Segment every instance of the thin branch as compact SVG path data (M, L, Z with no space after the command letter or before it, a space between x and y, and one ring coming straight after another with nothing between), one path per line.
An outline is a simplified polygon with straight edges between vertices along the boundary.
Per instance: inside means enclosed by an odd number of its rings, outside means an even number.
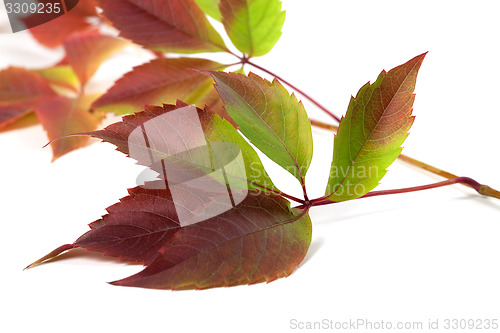
M495 190L490 187L486 185L481 184L474 180L468 177L458 177L439 182L426 185L404 188L378 191L374 191L370 192L363 196L357 199L394 194L408 193L413 192L430 189L457 184L462 184L474 189L480 194L500 199L500 191ZM317 206L338 203L338 202L328 200L324 197L322 197L317 199L311 200L310 204L313 206ZM296 208L303 208L300 206Z

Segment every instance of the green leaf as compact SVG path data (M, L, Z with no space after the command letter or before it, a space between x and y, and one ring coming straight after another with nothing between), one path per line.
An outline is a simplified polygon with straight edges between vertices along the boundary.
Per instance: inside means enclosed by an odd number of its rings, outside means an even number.
M281 29L285 20L285 11L281 10L281 0L221 0L219 5L222 16L222 22L233 44L242 52L251 57L261 56L269 52L274 46L281 36Z
M333 158L328 185L325 194L331 201L343 201L361 197L376 187L387 171L387 167L398 157L402 150L401 145L404 141L413 122L412 107L415 98L414 91L418 71L426 54L424 53L401 65L387 72L383 71L372 85L368 82L359 91L356 98L352 97L346 115L341 121L337 135L335 136Z
M225 104L225 108L237 124L242 133L258 148L266 155L293 175L303 184L305 176L311 161L313 150L311 127L305 110L302 103L293 95L289 95L286 89L275 79L272 83L252 73L247 76L234 73L210 72L216 83L215 87Z
M218 0L194 0L200 8L203 11L214 19L218 21L220 21L222 16L218 6L219 2Z

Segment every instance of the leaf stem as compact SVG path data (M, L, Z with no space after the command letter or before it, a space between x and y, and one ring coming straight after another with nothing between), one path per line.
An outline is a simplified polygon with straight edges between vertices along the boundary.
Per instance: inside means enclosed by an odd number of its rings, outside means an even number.
M462 184L472 188L480 194L500 199L500 191L495 190L488 186L479 183L473 179L468 177L456 177L454 178L439 182L430 184L412 187L397 189L374 191L370 192L363 196L357 199L386 195L395 194L407 193L430 189L451 185L456 184ZM318 206L332 204L339 202L332 201L325 198L327 197L319 197L321 198L314 199L310 201L311 206ZM300 206L296 208L301 208L304 206Z
M318 102L302 90L298 88L288 81L279 76L275 74L269 70L256 64L252 62L245 56L241 58L241 65L248 64L274 77L288 86L307 99L338 122L340 123L340 118L332 112Z

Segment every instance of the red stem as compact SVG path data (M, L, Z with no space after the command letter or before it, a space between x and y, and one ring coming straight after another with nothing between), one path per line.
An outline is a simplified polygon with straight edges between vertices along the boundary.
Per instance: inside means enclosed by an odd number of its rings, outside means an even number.
M480 194L493 197L500 198L500 192L496 191L485 185L483 185L472 179L468 177L458 177L431 184L399 189L395 189L378 191L374 191L370 192L363 196L357 199L370 197L394 194L407 193L436 188L460 183L461 184L467 185L475 190ZM316 206L332 204L337 203L337 202L326 199L326 197L319 197L321 198L314 199L310 201L312 206ZM304 208L306 205L302 205L296 208Z

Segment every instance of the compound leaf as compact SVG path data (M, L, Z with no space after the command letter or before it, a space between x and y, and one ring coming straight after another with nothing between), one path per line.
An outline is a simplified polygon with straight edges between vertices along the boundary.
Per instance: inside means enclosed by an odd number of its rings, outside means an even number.
M334 140L333 159L328 183L325 194L331 201L341 201L353 199L364 195L377 186L379 182L385 174L389 165L398 157L402 150L401 145L406 138L414 119L412 115L412 106L415 98L414 91L418 71L426 54L422 54L388 72L382 71L374 84L367 83L359 91L356 98L352 97L346 114L340 124L338 132Z

